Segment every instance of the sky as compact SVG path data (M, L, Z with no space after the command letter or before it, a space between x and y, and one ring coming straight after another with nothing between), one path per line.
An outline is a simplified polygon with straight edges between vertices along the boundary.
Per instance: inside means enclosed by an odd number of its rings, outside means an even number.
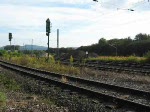
M90 0L0 0L0 47L7 45L9 45L8 33L12 33L13 38L11 43L14 45L21 45L32 44L32 39L34 45L47 46L48 38L46 35L46 19L49 18L52 24L50 36L50 47L57 47L57 29L59 29L60 34L59 47L77 47L90 45L98 42L99 38L104 38L108 40L115 38L121 39L122 38L126 38L130 36L132 39L139 33L145 33L150 34L150 2L147 0L100 0L97 2ZM133 9L135 11L130 11L129 9Z

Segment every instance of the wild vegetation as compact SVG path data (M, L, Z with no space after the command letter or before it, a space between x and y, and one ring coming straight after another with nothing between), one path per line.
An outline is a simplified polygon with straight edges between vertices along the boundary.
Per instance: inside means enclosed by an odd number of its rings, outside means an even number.
M4 92L0 92L0 108L4 107L6 104L6 94Z
M13 63L18 64L25 66L27 66L31 67L45 70L58 73L68 74L72 74L76 75L80 73L80 70L79 69L72 66L70 66L62 65L61 62L58 61L56 62L53 56L49 57L49 61L46 61L46 58L42 57L41 58L35 57L30 56L32 55L19 55L19 53L13 54L14 53L9 53L5 52L1 58L5 60L9 61ZM70 65L72 65L71 63L73 62L70 62ZM73 60L73 58L70 59Z
M105 61L109 62L111 61L112 62L126 62L135 63L133 62L138 63L144 63L149 62L149 58L145 57L141 57L131 56L126 57L120 56L99 56L101 57L93 58L89 58L88 60L102 61L103 61L107 62Z
M45 61L45 57L43 56L42 58L42 55L46 52L42 51L28 51L26 50L22 51L14 50L13 52L9 50L8 51L4 50L1 50L0 53L1 58L13 62L13 63L22 65L36 68L41 69L47 70L53 72L67 74L75 74L73 75L81 74L82 72L80 68L77 68L72 66L74 61L76 58L80 60L81 63L84 62L85 58L88 60L93 60L108 61L112 61L131 62L138 62L136 63L150 62L150 35L144 34L137 34L134 39L131 39L130 37L123 39L115 39L107 40L103 38L100 39L98 43L90 46L83 46L75 50L71 49L72 48L66 49L64 48L60 49L67 53L68 53L67 60L68 58L70 62L70 66L66 66L60 63L62 62L58 61L55 61L55 60L54 56L51 56L49 60L50 61ZM98 54L100 56L96 58L86 58L85 56L85 52L75 53L77 52L74 52L79 50L84 51L88 51L89 53L93 52ZM69 55L69 52L73 52L72 55ZM75 57L73 56L78 55Z
M16 82L16 81L11 78L6 76L7 75L1 74L0 75L0 85L2 85L1 90L4 86L6 88L4 89L11 90L15 91L20 89L20 87Z
M83 74L83 69L79 68L73 66L74 58L73 56L70 56L70 64L69 66L61 64L61 61L55 61L55 59L52 55L49 60L47 62L45 57L40 57L39 59L38 55L33 56L28 54L26 55L20 52L14 52L0 51L1 58L5 59L3 60L11 61L13 63L31 67L45 70L53 72L65 74L76 75ZM95 60L104 61L125 62L135 62L137 63L150 62L150 52L147 52L147 54L145 54L145 57L141 57L131 56L127 57L119 56L100 56L96 58L89 58L85 60ZM83 63L85 62L84 59L80 62Z
M150 52L149 50L146 54L145 53L143 57L138 57L133 55L131 56L125 56L127 57L123 56L101 56L94 58L88 58L87 60L103 61L107 61L118 62L129 62L133 63L131 62L135 63L133 62L138 63L150 63Z
M17 84L15 80L9 77L8 77L5 75L1 73L0 76L0 109L6 106L7 94L6 96L7 91L15 91L20 90L20 86Z
M141 34L137 34L134 39L131 39L130 37L122 39L114 39L106 40L105 38L101 38L98 42L98 43L88 46L82 46L78 48L78 50L89 51L87 52L92 52L96 53L101 56L116 56L114 55L121 56L132 56L130 55L140 56L140 57L145 55L149 50L150 52L150 35L146 34L145 34L139 33Z

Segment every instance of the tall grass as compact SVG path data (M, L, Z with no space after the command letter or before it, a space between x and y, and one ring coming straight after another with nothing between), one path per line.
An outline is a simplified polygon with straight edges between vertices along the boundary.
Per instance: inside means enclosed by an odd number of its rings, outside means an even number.
M47 63L47 61L45 61L45 58L40 58L38 59L34 57L26 56L22 56L20 57L12 57L11 62L25 66L27 66L40 69L46 70L52 72L60 73L65 74L71 74L76 75L80 74L80 70L77 68L72 66L68 66L60 64L60 62L56 62L54 58L52 56Z
M101 57L93 58L89 58L88 60L102 61L106 61L119 62L130 62L143 63L147 61L146 59L148 59L146 57L142 57L130 56L126 57L120 56L111 57L113 56L99 56Z

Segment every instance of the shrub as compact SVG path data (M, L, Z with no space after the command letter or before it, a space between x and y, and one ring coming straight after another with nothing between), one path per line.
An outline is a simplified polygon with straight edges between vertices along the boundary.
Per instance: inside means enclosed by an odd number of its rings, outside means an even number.
M54 56L50 56L50 62L54 64L55 63L55 59Z
M149 51L144 55L147 61L150 62L150 51Z
M72 66L68 66L60 64L60 62L58 62L56 63L54 58L52 55L47 63L47 60L45 63L45 58L40 58L38 59L34 57L26 56L23 56L19 57L13 57L11 61L12 63L19 64L25 66L27 66L35 68L47 70L53 72L65 74L72 74L76 75L80 73L79 69ZM73 58L71 55L71 63L73 63Z
M71 54L70 59L70 65L73 65L73 58Z

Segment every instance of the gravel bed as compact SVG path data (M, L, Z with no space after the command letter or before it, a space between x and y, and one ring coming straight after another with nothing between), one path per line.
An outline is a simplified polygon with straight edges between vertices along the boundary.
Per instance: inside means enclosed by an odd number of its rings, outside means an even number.
M83 68L82 71L83 71L81 75L78 75L78 77L89 79L97 81L104 83L116 85L126 87L142 90L149 91L150 93L150 75L136 74L126 73L122 73L124 72L119 73L111 71L105 71L95 70L87 68ZM76 76L75 74L74 76Z
M82 67L78 69L81 69L82 72L83 73L77 76L83 78L90 79L97 81L99 81L103 83L111 84L115 85L122 86L126 87L131 88L142 90L149 91L150 93L150 74L145 74L135 73L131 74L133 73L120 72L120 73L113 71L115 72L111 71L108 71L96 70L83 67ZM76 76L78 75L74 75L72 73L72 76ZM57 80L57 78L54 78L53 76L53 78Z
M150 105L149 99L147 99L147 97L142 96L144 97L135 96L134 94L134 96L130 94L122 93L117 91L106 89L99 87L95 86L91 85L93 86L89 85L81 84L79 85L82 86L85 88L89 89L89 87L91 91L92 90L98 91L104 94L110 95L116 97L126 99L131 101L135 101L135 102L147 105ZM54 80L58 80L58 78L50 76L51 75L45 75L43 74L45 77L48 77ZM75 85L78 83L74 82L70 82L66 80L67 82L65 83L69 83ZM63 81L61 79L58 81ZM40 75L41 75L41 74L37 74Z
M7 103L5 108L0 111L5 112L68 112L68 111L67 107L66 109L63 107L59 107L55 105L52 105L45 103L42 97L34 95L32 95L20 92L8 92L7 95Z
M107 103L100 99L101 98L94 99L81 94L57 87L54 85L46 83L45 82L30 78L26 76L22 76L18 75L17 74L13 72L8 72L7 70L7 74L9 74L9 76L14 78L19 84L21 84L24 89L27 93L37 94L42 96L46 98L51 100L53 102L59 107L61 107L58 109L63 109L59 112L68 112L66 111L73 112L128 112L130 111L135 112L126 108L120 107L116 104L114 103ZM29 103L33 108L37 106L36 103L35 105L31 103ZM37 110L39 110L38 107L37 108ZM45 112L44 110L43 112ZM50 110L49 112L51 112Z
M115 90L109 89L105 89L105 88L94 85L91 85L87 84L89 85L82 83L84 84L80 83L80 87L86 88L86 89L100 92L100 93L112 96L119 98L124 99L131 101L132 101L143 104L148 105L150 106L150 98L147 96L140 96L134 95L127 91L126 93L124 92L120 92ZM67 82L73 85L78 85L78 83L76 82Z
M149 91L150 93L150 76L144 76L140 74L135 74L119 73L106 71L92 70L87 68L83 68L82 71L83 71L82 74L77 76L77 77L89 79L97 81L104 83L116 85L126 87L135 89ZM55 79L53 80L57 80L59 78L51 76L50 75L46 75L42 74L46 77L49 77ZM39 75L41 75L40 73Z
M0 104L0 112L69 112L68 108L66 107L58 106L51 101L46 99L46 98L41 95L37 94L37 95L32 92L32 93L25 91L26 90L22 88L18 90L11 90L7 89L3 83L0 83L0 92L6 93L5 94L7 99L6 100L6 104L1 105L1 101ZM7 71L7 70L0 68L0 70L1 74L5 74L8 77L12 79L18 80L21 79L16 77L21 77L12 73ZM19 81L25 81L23 78ZM22 87L25 86L22 82Z

